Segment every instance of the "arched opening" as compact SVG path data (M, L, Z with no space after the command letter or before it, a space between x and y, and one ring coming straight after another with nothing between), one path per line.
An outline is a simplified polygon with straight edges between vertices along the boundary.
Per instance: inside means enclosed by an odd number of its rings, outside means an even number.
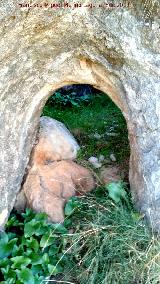
M89 168L96 177L96 189L85 194L76 196L69 198L65 206L65 217L62 224L53 224L48 227L44 214L34 215L31 211L27 211L23 216L21 226L24 227L25 236L27 240L23 242L26 247L34 244L35 248L34 253L39 252L43 260L38 267L34 267L34 256L33 259L33 265L27 264L31 271L33 270L38 280L50 279L56 282L86 284L95 283L129 283L134 280L138 283L142 280L145 280L148 274L148 269L144 269L144 262L152 259L152 252L155 252L156 247L155 243L149 247L151 234L147 228L144 228L143 217L135 211L131 202L126 193L127 189L122 186L112 175L111 187L106 186L106 182L102 185L99 173L101 167L113 167L118 166L123 167L127 165L123 162L128 161L129 155L129 150L127 136L127 127L126 122L120 110L107 95L94 88L90 85L85 85L92 96L76 93L74 87L80 92L80 87L85 87L82 85L74 85L57 89L50 97L43 108L43 112L41 118L43 121L43 115L63 122L75 137L82 151L75 158L76 163ZM40 167L46 168L51 166L51 171L54 171L52 164L61 162L58 156L58 161L52 161L50 154L45 161L46 162L37 169L32 162L28 172L34 168L31 174L33 183L29 184L33 192L36 188L37 176L39 175L37 184L44 190L46 196L48 192L46 177L42 175L44 170L38 172ZM98 159L96 167L89 159L94 154ZM151 251L151 255L146 261L146 251L148 246ZM27 252L29 257L33 257L30 246ZM38 198L35 203L40 205L43 201ZM49 174L49 178L56 178L50 176L50 172L45 170L45 174ZM44 151L50 150L49 143ZM128 182L128 178L124 174L123 178ZM62 188L60 188L62 197L64 197ZM38 161L42 162L43 154ZM46 201L49 205L50 201L50 197ZM55 211L58 203L57 199L55 205ZM41 247L37 247L37 239ZM71 170L67 167L67 173ZM71 95L68 97L68 90ZM63 172L62 171L61 180L62 181ZM40 252L41 248L44 255ZM34 147L38 146L37 142Z
M23 180L21 193L17 196L15 208L20 211L27 206L37 212L46 212L52 222L62 222L64 218L63 210L65 205L69 198L78 195L82 195L101 186L107 186L113 182L113 192L117 185L117 190L123 188L124 184L127 185L129 191L129 181L128 177L129 167L129 151L128 132L126 122L121 111L106 94L90 85L86 84L71 84L58 89L49 97L43 109L40 120L35 144L32 150L30 159L26 173ZM109 194L113 197L114 193Z

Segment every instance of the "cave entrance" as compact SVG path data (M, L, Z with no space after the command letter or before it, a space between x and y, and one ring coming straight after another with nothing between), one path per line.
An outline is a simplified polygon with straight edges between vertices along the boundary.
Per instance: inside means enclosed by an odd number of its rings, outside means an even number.
M90 85L86 84L74 84L57 89L48 99L43 109L40 119L40 126L37 133L37 139L32 151L29 166L29 170L22 187L22 191L27 199L27 205L36 212L46 212L51 220L56 223L63 222L65 217L63 210L67 201L72 197L78 195L84 195L92 190L102 187L106 187L110 184L128 184L129 160L129 151L128 132L126 122L121 111L106 94Z
M98 168L100 168L104 164L119 165L125 172L124 178L128 181L129 161L129 157L130 153L129 148L128 133L126 121L120 109L110 98L107 94L99 90L88 84L76 84L65 86L56 90L53 95L50 96L43 109L42 115L55 119L64 123L69 130L77 140L80 146L80 150L77 159L83 163L83 159L87 161L91 160L91 164L96 168L96 163L94 166L94 159L90 159L92 157L96 157L100 163ZM102 161L104 157L105 162L99 161L99 157Z

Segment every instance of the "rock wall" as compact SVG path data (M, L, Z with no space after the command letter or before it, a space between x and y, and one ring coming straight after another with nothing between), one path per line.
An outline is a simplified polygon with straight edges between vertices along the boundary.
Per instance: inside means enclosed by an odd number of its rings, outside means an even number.
M2 0L0 4L0 91L0 155L1 159L0 166L0 226L4 225L14 204L16 196L20 188L25 169L27 165L34 140L40 115L47 99L56 89L66 85L79 83L90 84L107 93L121 110L127 121L131 152L130 163L130 182L132 193L138 208L144 212L155 228L160 229L160 117L159 74L159 40L158 1L143 1L139 2L135 1L128 7L103 8L97 7L102 1L93 1L96 7L92 8L83 7L74 8L74 2L69 1L71 8L31 7L21 7L18 0ZM32 6L36 3L43 6L43 1L28 1ZM152 13L146 18L145 9L149 9ZM90 1L78 1L89 6ZM54 1L48 1L49 5ZM20 2L24 4L25 0Z

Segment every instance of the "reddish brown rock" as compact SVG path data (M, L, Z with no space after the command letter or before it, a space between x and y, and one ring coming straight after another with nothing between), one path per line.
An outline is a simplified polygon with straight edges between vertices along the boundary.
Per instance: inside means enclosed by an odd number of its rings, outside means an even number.
M90 191L95 187L95 183L92 175L89 170L71 161L58 161L60 162L55 162L49 165L44 165L40 167L32 167L29 172L23 187L22 191L24 191L27 201L27 206L31 208L37 212L46 212L48 215L50 220L54 222L63 222L64 218L64 206L68 198L76 195L83 194Z

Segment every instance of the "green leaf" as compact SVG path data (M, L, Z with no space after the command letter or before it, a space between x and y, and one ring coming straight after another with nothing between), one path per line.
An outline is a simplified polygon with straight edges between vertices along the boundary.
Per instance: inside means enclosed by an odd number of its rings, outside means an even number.
M3 241L1 242L8 243L9 239L8 234L4 232L0 234L0 242Z
M79 202L78 202L77 198L72 197L72 198L69 199L65 207L65 215L68 216L69 216L74 212L75 208L77 208L79 206Z
M39 222L36 222L34 219L29 222L25 224L24 229L24 236L26 237L30 237L35 234L35 232L39 230L40 226Z
M15 279L11 278L6 277L8 278L4 280L7 280L3 282L2 280L0 283L3 284L15 284L16 283L17 284L17 282L15 282Z
M11 260L13 263L11 267L14 269L16 268L20 269L20 268L25 266L25 267L29 264L31 263L31 259L25 256L17 256L12 258L11 259Z
M59 249L60 248L55 245L51 245L50 249L49 247L49 252L48 252L50 256L56 255L58 253Z
M37 220L36 219L35 217L34 219L33 219L29 222L25 224L24 229L24 233L25 237L31 237L33 235L40 236L38 235L43 235L49 228L47 223L43 223L45 222L42 220L41 221Z
M5 228L9 228L15 226L13 227L17 226L15 227L19 226L24 225L18 221L16 217L17 216L13 216L9 218L5 226Z
M32 265L36 265L41 264L43 263L43 259L42 258L43 254L42 253L38 253L40 254L34 252L30 252L28 255L26 251L27 256L30 258Z
M117 203L120 202L121 199L126 199L127 194L121 182L114 182L110 183L110 184L106 186L106 188L109 192L109 197Z
M24 213L22 213L23 218L24 216L25 222L29 222L30 221L35 217L36 213L34 213L31 209L27 208L26 207L26 212Z
M1 270L5 277L6 274L8 274L10 267L10 265L5 266L7 267L1 268Z
M17 270L16 270L18 278L23 284L35 284L34 277L30 269L26 268L22 269L21 271Z
M56 275L62 272L62 267L59 265L53 266L55 265L48 264L48 270L51 276L52 275Z
M0 259L0 267L4 267L5 268L9 263L10 265L10 261L7 257L3 259Z
M58 223L59 224L52 224L51 227L52 231L53 229L53 233L54 233L57 234L55 233L60 234L66 234L68 231L67 230L62 224Z
M48 217L48 215L44 212L40 212L42 213L38 213L36 214L34 219L37 221L46 221Z
M23 244L21 244L17 246L17 245L14 246L12 252L12 257L20 256L23 255L24 251Z
M23 242L22 240L23 245L25 245L29 248L33 249L36 253L37 252L39 248L39 244L37 240L35 238L31 237L29 239L23 238Z
M14 245L16 244L17 240L17 238L11 239L13 240L8 241L8 237L4 236L0 241L0 259L2 259L9 256L12 253Z
M74 208L72 204L68 203L67 203L65 207L65 215L68 216L72 214L74 210Z
M49 246L54 243L55 239L55 237L53 237L52 232L47 233L49 232L46 233L48 234L43 235L40 242L40 247L44 248L48 246Z
M8 272L4 273L4 277L6 281L7 284L10 283L16 283L14 282L18 283L15 281L17 277L15 270L12 270L9 266Z
M45 253L42 258L43 258L43 263L45 264L49 264L50 259L49 261L49 255L46 253Z
M43 275L42 267L39 263L38 265L32 265L32 271L33 275L34 275L38 274Z

